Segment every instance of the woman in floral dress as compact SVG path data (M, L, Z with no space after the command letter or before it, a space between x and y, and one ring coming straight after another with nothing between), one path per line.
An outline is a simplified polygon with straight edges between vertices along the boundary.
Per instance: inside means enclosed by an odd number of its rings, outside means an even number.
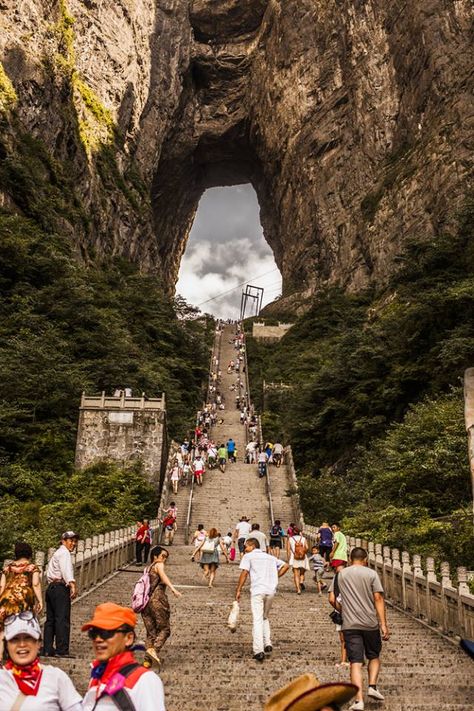
M32 550L29 544L19 541L15 546L15 560L4 567L0 580L0 661L3 656L4 623L7 617L27 611L32 611L39 615L43 607L40 574L40 570L32 561Z

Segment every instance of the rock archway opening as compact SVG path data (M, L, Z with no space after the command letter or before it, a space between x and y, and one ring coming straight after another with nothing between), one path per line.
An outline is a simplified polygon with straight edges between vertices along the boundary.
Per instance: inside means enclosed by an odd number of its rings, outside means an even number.
M282 279L270 246L265 241L259 215L260 211L257 195L250 183L206 189L200 200L181 262L176 289L177 293L202 310L223 318L235 318L239 316L242 287L243 283L250 283L264 288L264 305L274 300L281 292Z

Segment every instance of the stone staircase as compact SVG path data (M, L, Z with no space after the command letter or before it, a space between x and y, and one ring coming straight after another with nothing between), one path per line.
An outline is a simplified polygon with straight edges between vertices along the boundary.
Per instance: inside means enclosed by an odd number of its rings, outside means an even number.
M203 580L199 566L190 560L192 548L182 544L183 514L187 509L189 490L181 489L174 498L179 508L179 528L167 565L168 575L184 594L178 601L170 595L172 614L172 634L163 650L164 665L161 676L165 685L167 711L260 711L268 695L299 674L310 671L323 682L348 680L348 670L334 667L339 660L339 640L329 616L330 608L325 596L319 597L309 575L307 589L300 597L295 594L290 573L282 578L271 614L273 653L262 665L252 659L250 602L247 588L241 599L241 624L234 635L225 626L239 576L238 563L223 564L219 567L214 588L210 590ZM389 609L388 618L392 636L384 645L379 685L386 697L385 703L366 702L367 711L379 708L388 711L467 711L474 708L472 662L451 642L400 612ZM236 440L239 454L237 463L228 465L224 474L216 470L205 473L204 486L195 491L191 527L201 523L219 528L223 534L232 528L243 513L259 523L265 532L271 526L264 481L258 478L255 465L244 465L245 429L241 426L229 385L237 379L225 372L233 350L229 343L230 331L228 326L223 334L221 359L226 406L223 425L215 427L215 440L226 441L230 435ZM70 673L80 691L84 691L89 675L90 643L79 627L92 613L95 605L108 600L129 605L133 586L141 571L137 567L129 566L75 603L73 607L72 651L78 658L60 661L61 667ZM286 468L269 467L275 514L285 526L293 517L291 501L286 492L288 488ZM144 634L140 623L139 636Z

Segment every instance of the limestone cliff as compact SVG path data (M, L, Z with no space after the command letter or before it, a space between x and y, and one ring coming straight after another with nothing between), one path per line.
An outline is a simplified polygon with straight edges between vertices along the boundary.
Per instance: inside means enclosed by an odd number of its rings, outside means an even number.
M0 107L3 131L0 159L7 166L18 160L18 140L25 132L41 139L70 181L76 212L62 217L60 228L71 233L86 260L102 254L121 254L162 275L169 290L173 288L199 198L207 187L251 181L258 193L265 236L283 273L284 294L308 295L327 284L338 283L352 290L387 280L404 240L412 236L429 236L442 227L449 228L448 219L471 187L473 158L473 7L470 0L409 2L393 0L0 0ZM17 183L3 170L0 202L8 209L25 209ZM86 217L81 221L73 218L77 211Z

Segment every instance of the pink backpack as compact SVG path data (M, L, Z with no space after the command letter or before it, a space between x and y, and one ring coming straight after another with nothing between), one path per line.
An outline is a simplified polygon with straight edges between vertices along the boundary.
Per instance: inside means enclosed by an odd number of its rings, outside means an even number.
M136 583L133 589L131 607L136 612L142 612L149 602L150 596L150 577L148 568L145 568L143 574Z

